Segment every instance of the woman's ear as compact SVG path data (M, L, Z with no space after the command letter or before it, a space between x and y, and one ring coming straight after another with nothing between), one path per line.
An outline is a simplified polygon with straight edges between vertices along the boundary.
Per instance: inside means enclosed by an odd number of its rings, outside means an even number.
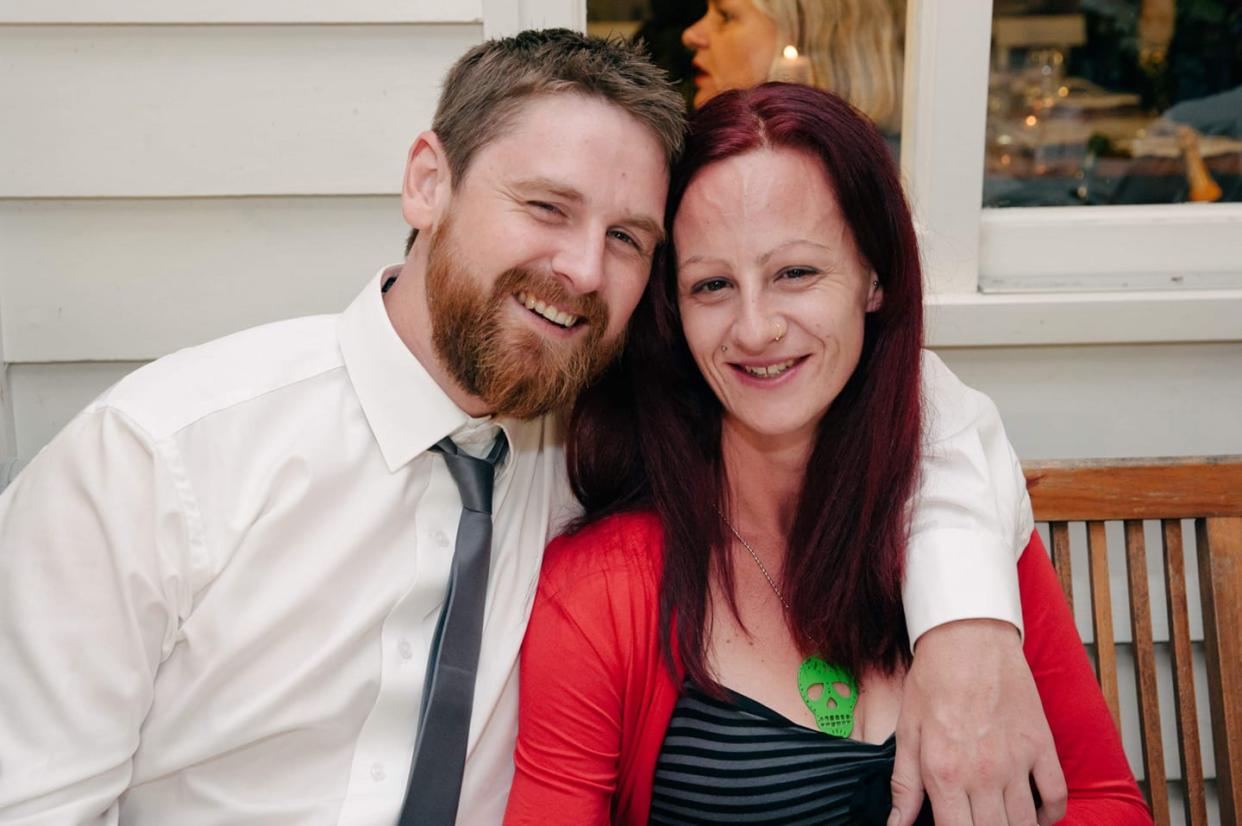
M402 214L408 225L421 231L433 229L437 225L447 206L451 193L451 175L443 146L434 132L426 131L417 136L410 148L404 174L402 190Z
M866 305L866 312L870 313L879 309L883 303L883 288L880 284L878 278L874 272L870 276L871 280L868 289L868 295Z

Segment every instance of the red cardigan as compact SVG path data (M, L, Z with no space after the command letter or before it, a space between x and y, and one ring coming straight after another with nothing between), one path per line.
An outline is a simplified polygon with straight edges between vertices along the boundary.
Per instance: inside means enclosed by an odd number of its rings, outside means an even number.
M659 575L662 562L662 533L656 516L649 514L626 514L604 520L572 536L558 538L547 548L532 615L521 654L519 727L515 757L516 771L506 813L505 824L643 824L647 820L655 765L681 684L663 667L658 630ZM1057 580L1037 533L1018 562L1025 630L1024 653L1031 666L1070 792L1065 824L1145 824L1151 822Z

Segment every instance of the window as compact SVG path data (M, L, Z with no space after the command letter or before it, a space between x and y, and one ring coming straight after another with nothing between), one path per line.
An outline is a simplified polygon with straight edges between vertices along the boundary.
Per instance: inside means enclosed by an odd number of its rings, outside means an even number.
M1135 0L1126 3L1115 0L999 0L994 4L984 166L983 205L989 207L1242 202L1242 7L1225 0Z

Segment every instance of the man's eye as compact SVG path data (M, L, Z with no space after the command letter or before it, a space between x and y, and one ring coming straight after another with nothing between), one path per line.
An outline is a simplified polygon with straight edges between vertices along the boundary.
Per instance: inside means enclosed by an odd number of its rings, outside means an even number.
M624 231L620 230L609 230L609 236L631 246L636 249L641 250L641 246L635 238Z
M527 205L538 211L547 212L545 213L556 215L562 214L562 211L555 205L547 202L539 201L528 201Z

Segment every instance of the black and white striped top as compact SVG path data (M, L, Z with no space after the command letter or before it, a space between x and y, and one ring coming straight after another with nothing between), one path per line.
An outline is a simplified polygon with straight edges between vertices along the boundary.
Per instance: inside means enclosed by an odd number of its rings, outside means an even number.
M687 681L670 722L655 769L650 824L740 823L749 824L885 824L891 807L890 785L895 748L895 736L878 745L835 737L801 726L750 698L731 692L727 700L716 700Z

